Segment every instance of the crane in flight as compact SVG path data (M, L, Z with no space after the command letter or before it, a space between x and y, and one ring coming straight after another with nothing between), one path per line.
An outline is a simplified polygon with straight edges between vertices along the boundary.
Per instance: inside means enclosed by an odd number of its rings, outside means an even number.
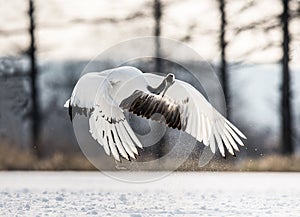
M244 134L217 111L205 98L199 91L189 84L180 80L177 80L173 74L169 74L165 77L150 73L145 73L134 67L125 66L98 72L87 73L79 79L70 97L63 106L69 109L69 114L72 121L76 114L81 114L87 116L89 120L89 131L94 139L103 147L106 154L113 156L115 160L120 161L120 156L128 160L135 159L138 153L137 147L142 148L143 146L127 121L124 114L125 110L143 118L161 122L169 127L186 132L205 145L210 147L211 151L215 153L217 147L224 158L226 149L230 154L235 156L235 152L239 150L239 146L244 146L241 138L246 139Z

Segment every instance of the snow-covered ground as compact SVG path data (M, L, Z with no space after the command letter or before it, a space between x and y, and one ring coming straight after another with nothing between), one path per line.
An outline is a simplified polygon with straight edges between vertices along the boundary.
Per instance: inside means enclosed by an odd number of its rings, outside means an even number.
M174 173L158 181L136 184L117 181L106 176L99 172L0 172L0 216L127 216L131 217L148 216L254 216L300 216L300 173L294 173ZM131 176L147 176L143 173L138 173Z

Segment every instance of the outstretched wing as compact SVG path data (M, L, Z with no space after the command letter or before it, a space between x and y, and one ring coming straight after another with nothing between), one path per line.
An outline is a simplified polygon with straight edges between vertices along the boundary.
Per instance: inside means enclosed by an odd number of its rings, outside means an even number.
M107 88L110 83L106 79L101 87L101 89L98 93L95 98L94 110L91 114L89 121L90 128L90 132L94 139L98 141L101 145L102 144L107 155L111 153L116 160L120 161L120 155L124 158L128 160L131 158L135 159L135 154L139 154L138 153L136 146L143 148L140 142L126 120L123 112L115 102L110 96Z
M155 113L162 114L165 118L165 123L169 126L185 131L207 146L209 145L214 154L217 145L222 156L225 157L225 149L227 149L230 154L235 155L235 151L239 151L238 145L244 145L240 138L240 137L246 139L243 133L239 131L236 127L220 114L204 97L201 93L188 83L182 81L176 80L174 84L167 90L164 97L159 96L149 93L143 93L139 94L136 92L131 99L131 102L129 98L125 101L121 103L121 107L123 106L133 113L148 118ZM147 81L153 86L157 86L162 81L163 77L148 73L144 74ZM133 103L128 108L128 102ZM178 124L178 116L180 120L180 124ZM145 103L138 103L138 101L143 102ZM137 95L141 95L138 98Z
M120 156L128 160L131 158L135 159L135 154L138 154L137 146L141 148L143 147L126 120L123 112L111 97L108 92L108 89L111 85L105 77L98 76L94 74L86 74L83 81L79 81L75 88L71 98L71 104L73 111L76 107L77 110L87 111L86 113L80 112L89 117L89 126L92 137L101 145L102 145L107 155L111 155L118 161L120 161ZM90 89L89 93L86 92Z

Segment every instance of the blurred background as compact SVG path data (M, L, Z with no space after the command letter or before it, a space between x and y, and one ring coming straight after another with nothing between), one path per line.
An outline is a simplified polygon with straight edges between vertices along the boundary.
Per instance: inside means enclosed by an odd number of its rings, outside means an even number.
M68 113L63 107L64 102L71 94L73 88L87 63L102 51L122 41L143 36L161 36L177 40L184 43L193 49L212 65L219 77L227 104L227 117L247 135L246 147L242 149L237 158L222 159L217 155L215 160L204 168L199 168L193 163L197 157L193 156L181 169L186 170L257 170L300 171L300 146L299 142L300 130L300 113L298 109L300 105L300 0L294 0L185 0L146 0L142 1L132 0L89 0L85 1L73 0L60 1L56 0L16 0L8 1L0 0L0 148L0 169L95 169L81 153L75 137ZM150 65L146 62L138 64L142 68L148 68L153 71L168 71L168 64L160 65L158 61ZM161 154L165 150L159 150L157 154Z

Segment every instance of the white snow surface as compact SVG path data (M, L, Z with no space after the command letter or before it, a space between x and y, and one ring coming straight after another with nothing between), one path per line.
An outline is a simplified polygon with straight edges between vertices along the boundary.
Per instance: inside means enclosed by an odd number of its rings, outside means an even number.
M0 172L0 216L126 216L131 217L154 216L247 216L300 216L300 173L227 173L199 172L195 173L185 172L176 172L162 179L146 183L128 183L115 180L106 176L99 172ZM130 175L139 176L145 176L147 173L139 172Z

